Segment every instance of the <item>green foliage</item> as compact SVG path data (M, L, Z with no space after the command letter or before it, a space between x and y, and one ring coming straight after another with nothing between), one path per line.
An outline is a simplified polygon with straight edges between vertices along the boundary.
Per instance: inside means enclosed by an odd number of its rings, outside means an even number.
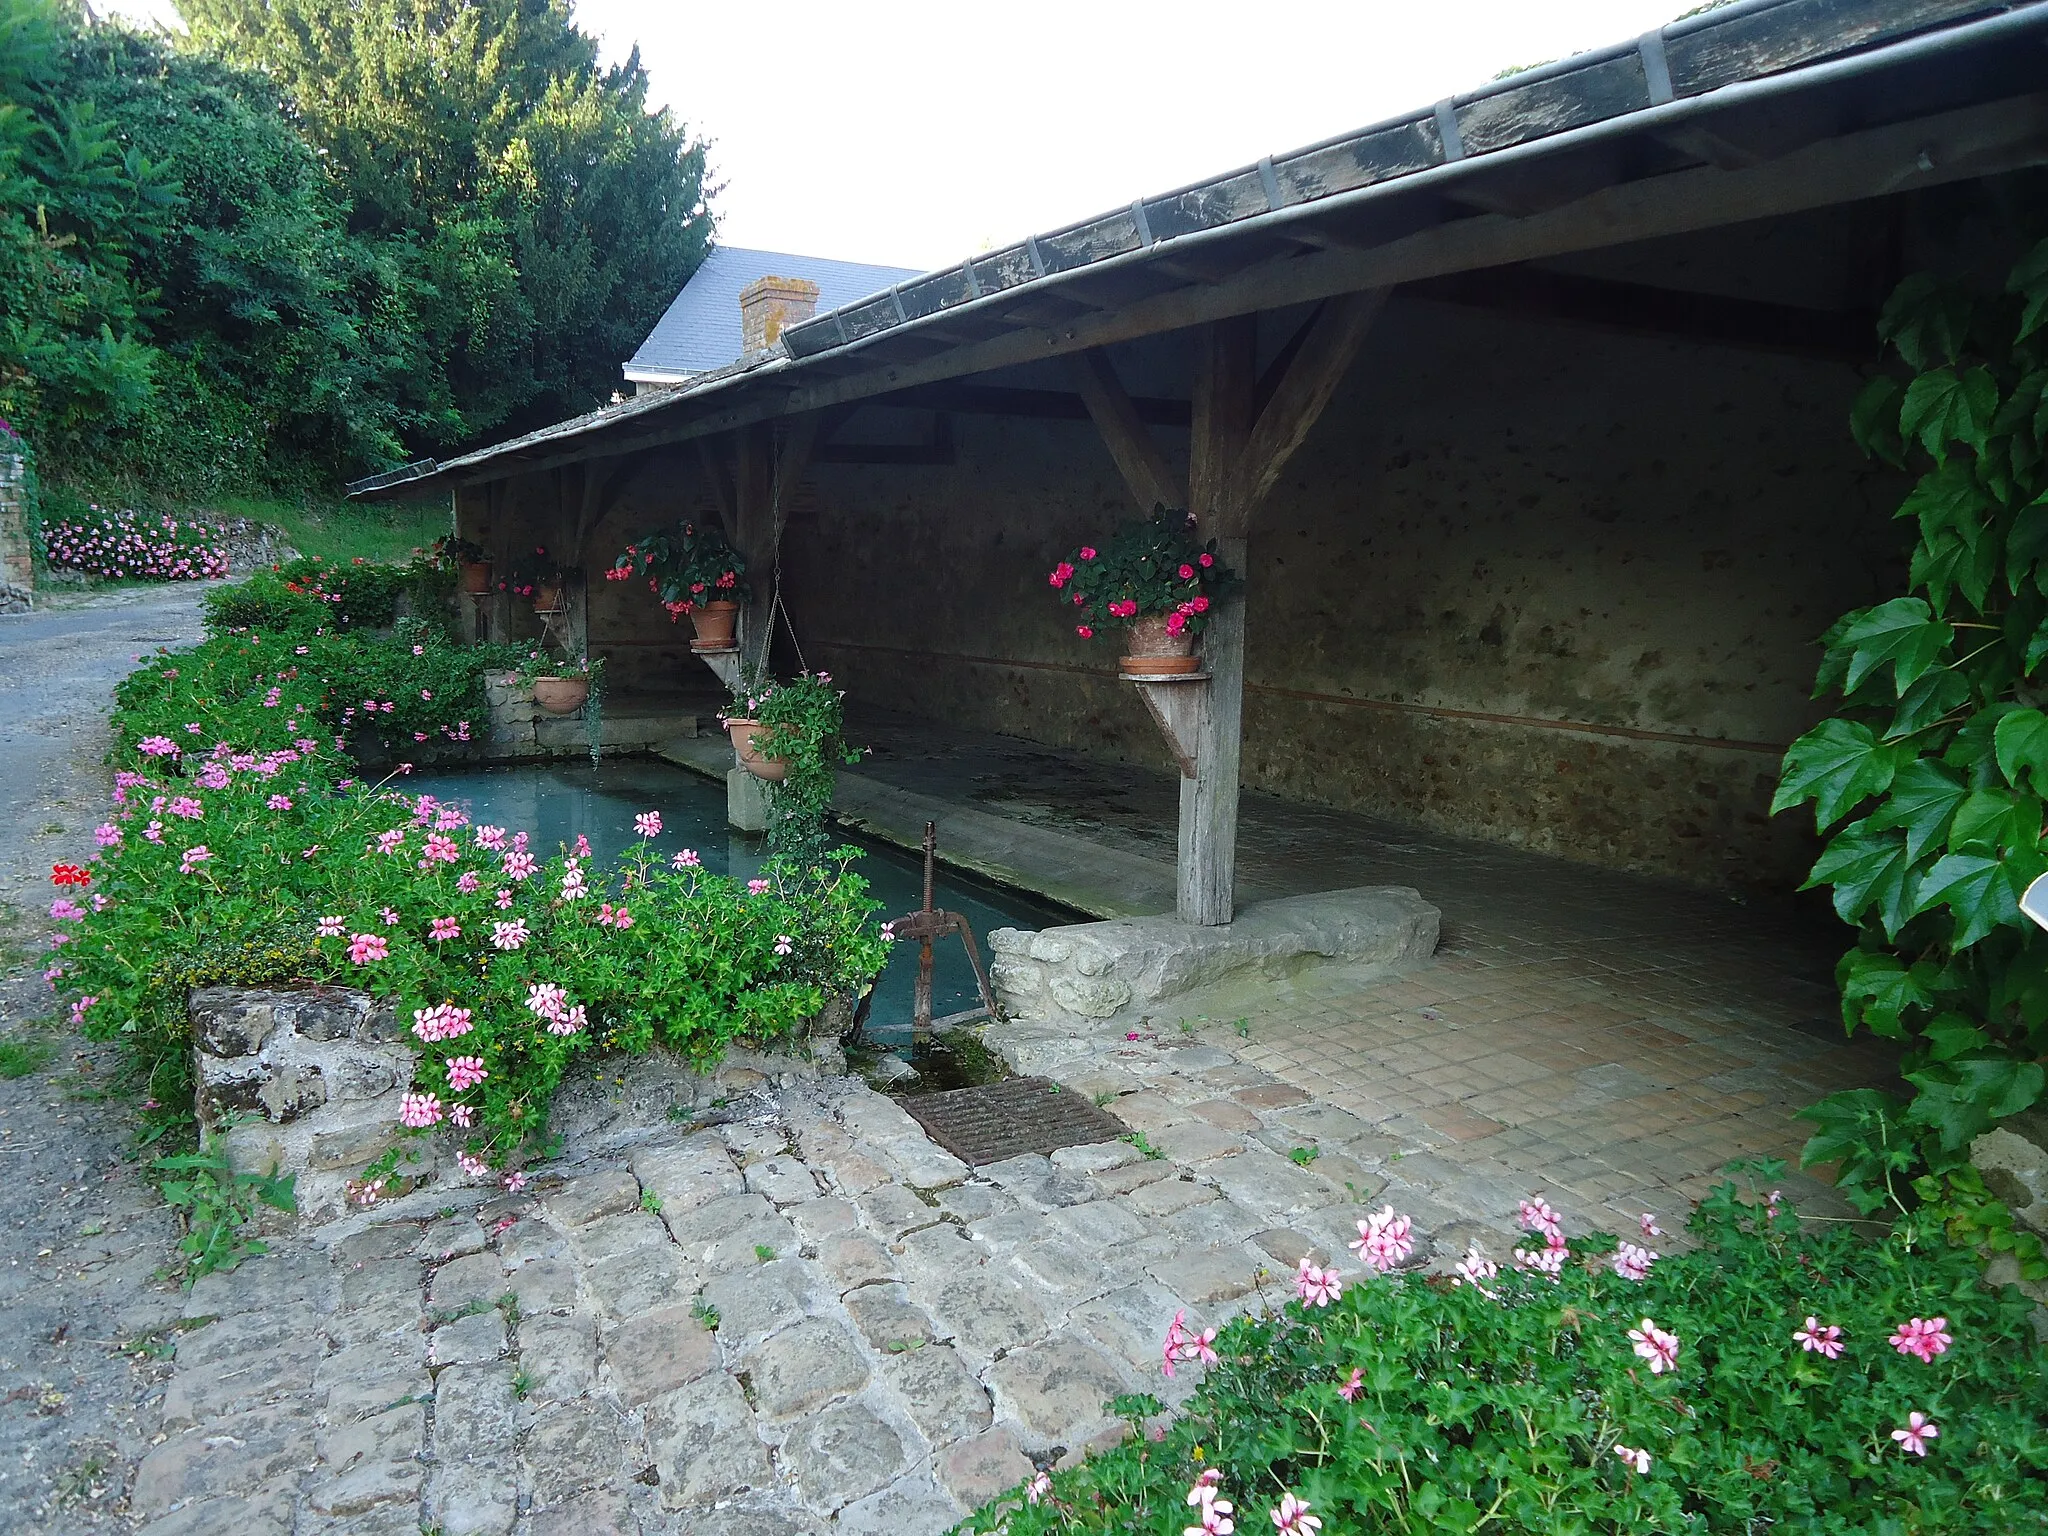
M1216 541L1197 543L1189 514L1159 506L1151 517L1121 523L1100 550L1086 544L1073 551L1049 573L1048 581L1085 639L1101 625L1126 625L1140 618L1164 617L1171 633L1197 635L1205 628L1214 603L1239 584L1237 576L1218 561Z
M428 450L463 444L510 422L535 423L589 408L613 392L616 366L702 258L708 242L703 150L663 111L649 112L638 58L605 70L565 4L541 0L284 0L185 0L191 36L179 42L86 18L76 0L0 0L0 413L44 446L51 476L100 484L133 477L189 497L239 490L306 490Z
M1985 1288L1972 1256L1903 1220L1878 1243L1838 1226L1807 1233L1783 1202L1747 1204L1724 1184L1694 1215L1695 1252L1660 1260L1638 1281L1598 1257L1615 1249L1612 1237L1581 1242L1557 1279L1512 1270L1461 1284L1417 1273L1363 1278L1323 1309L1296 1300L1229 1322L1212 1343L1219 1357L1175 1422L1146 1434L1162 1405L1144 1396L1111 1403L1138 1431L1128 1442L983 1508L964 1529L1021 1536L1148 1536L1200 1526L1188 1498L1199 1475L1212 1473L1240 1531L1267 1530L1284 1493L1306 1499L1325 1532L1502 1532L1886 1533L1890 1536L1995 1536L2048 1526L2048 1357L2032 1334L2025 1299ZM1888 1339L1909 1318L1944 1318L1951 1345L1927 1361L1898 1351ZM1674 1367L1653 1373L1628 1337L1648 1319L1677 1338ZM1810 1319L1841 1332L1841 1358L1804 1349L1793 1335ZM1940 1431L1917 1457L1892 1437L1920 1412ZM1623 1461L1621 1447L1649 1454L1645 1472Z
M225 1150L214 1141L195 1152L158 1158L149 1166L163 1176L160 1187L166 1203L180 1214L184 1230L179 1243L187 1285L211 1272L234 1270L243 1259L268 1252L265 1242L244 1235L244 1229L255 1216L258 1203L286 1213L296 1212L295 1175L272 1172L262 1175L236 1171Z
M1920 475L1897 514L1914 526L1910 593L1845 616L1828 632L1815 695L1836 695L1837 711L1790 747L1773 810L1809 805L1827 842L1807 884L1828 889L1837 913L1859 933L1838 969L1845 1025L1902 1042L1910 1105L1870 1089L1836 1095L1806 1113L1818 1128L1805 1153L1808 1162L1840 1161L1845 1190L1868 1211L1932 1196L1943 1221L1983 1226L1959 1191L1972 1138L2041 1098L2048 1041L2048 937L2020 914L2019 896L2048 866L2042 832L2048 768L2048 484L2048 243L2018 264L2004 293L1984 294L1922 275L1904 281L1884 308L1879 327L1912 375L1872 379L1852 409L1852 431L1867 453Z
M831 808L838 764L856 764L863 754L844 740L843 691L832 688L830 673L805 673L790 681L743 687L735 696L734 709L767 727L755 741L755 751L764 758L780 759L787 765L783 779L769 784L770 812L768 839L771 853L779 863L796 868L810 867L822 857L825 846L825 819Z
M608 580L625 581L639 574L674 618L690 612L696 604L722 601L745 603L752 597L746 578L746 563L716 527L685 520L672 532L651 533L622 551L606 574Z
M609 70L563 0L183 0L194 44L267 76L325 163L371 265L365 275L405 343L405 376L390 381L418 442L457 443L516 419L536 424L589 408L616 388L618 359L629 354L708 249L704 150L665 110L647 111L647 79L636 54Z
M806 867L776 865L759 888L637 855L601 870L576 851L529 849L524 835L468 826L460 811L363 783L337 737L416 760L459 752L481 707L480 676L501 648L458 646L436 627L401 617L386 634L359 622L388 610L403 582L364 565L337 569L305 562L217 596L211 636L192 650L159 656L120 684L116 697L117 808L96 834L102 850L73 911L52 913L63 929L60 985L89 1036L124 1042L155 1098L186 1090L184 996L192 985L308 980L353 984L391 1002L418 1052L415 1129L452 1121L468 1132L466 1157L496 1163L519 1157L544 1135L548 1101L569 1065L598 1048L642 1052L659 1043L708 1064L733 1040L799 1034L828 996L872 981L888 955L848 849ZM367 1184L400 1172L397 1157L364 1173Z
M14 1080L31 1075L46 1066L55 1054L54 1044L44 1040L0 1040L0 1079Z

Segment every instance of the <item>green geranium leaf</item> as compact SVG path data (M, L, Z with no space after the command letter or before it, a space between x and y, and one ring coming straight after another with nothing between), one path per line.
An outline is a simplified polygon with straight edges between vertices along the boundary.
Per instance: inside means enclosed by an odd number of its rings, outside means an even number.
M1950 820L1969 793L1959 774L1939 762L1919 757L1907 763L1896 773L1884 803L1868 820L1873 830L1897 828L1905 831L1907 857L1916 862L1931 845L1944 837Z
M1919 1091L1907 1113L1908 1120L1937 1131L1944 1151L1958 1151L1998 1120L2027 1109L2040 1098L2045 1078L2041 1064L2002 1058L1951 1061L1907 1077Z
M1781 783L1772 801L1772 814L1813 799L1815 803L1816 829L1824 831L1864 798L1883 793L1891 785L1904 749L1880 744L1867 725L1831 718L1796 740L1786 754Z

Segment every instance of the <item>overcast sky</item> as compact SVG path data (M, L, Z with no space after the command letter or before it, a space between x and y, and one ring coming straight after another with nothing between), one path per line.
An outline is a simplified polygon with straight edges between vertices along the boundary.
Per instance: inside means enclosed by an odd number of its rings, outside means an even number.
M751 0L578 0L579 22L603 38L609 59L639 43L655 96L711 144L721 242L925 269L1374 121L1482 84L1500 71L1631 38L1692 7L1693 0L1174 0L1042 0L1014 11L956 0ZM116 0L111 9L161 20L175 14L170 0Z

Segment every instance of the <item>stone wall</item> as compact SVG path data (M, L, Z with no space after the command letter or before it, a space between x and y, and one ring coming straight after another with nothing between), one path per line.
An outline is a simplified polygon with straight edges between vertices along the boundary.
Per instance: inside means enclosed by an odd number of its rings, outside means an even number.
M519 685L515 672L494 672L484 675L489 727L484 743L488 761L516 761L587 757L590 751L590 734L585 708L559 717L536 706L530 689ZM644 752L660 742L696 733L696 718L668 714L621 716L606 713L599 702L599 743L601 752Z
M2005 1119L1972 1142L1971 1159L1992 1195L2007 1205L2017 1225L2048 1242L2048 1108L2039 1107ZM1992 1262L1991 1277L1996 1283L2017 1283L2035 1301L2048 1307L2048 1284L2023 1282L2011 1257L2001 1256ZM2040 1314L2037 1326L2048 1337L2048 1313Z
M400 1138L399 1098L411 1082L415 1057L392 1010L356 989L309 985L285 989L211 988L195 990L190 998L199 1120L208 1136L223 1135L236 1168L252 1172L287 1171L295 1174L300 1221L313 1226L344 1214L350 1181ZM384 1192L395 1195L436 1177L440 1162L433 1141L412 1137L406 1147L418 1154Z
M34 585L32 546L29 534L25 458L19 453L0 453L0 612L17 611L27 608Z

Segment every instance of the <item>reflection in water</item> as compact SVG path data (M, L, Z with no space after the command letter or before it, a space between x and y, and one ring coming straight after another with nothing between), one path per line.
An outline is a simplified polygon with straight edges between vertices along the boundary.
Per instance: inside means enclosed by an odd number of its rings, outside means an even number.
M744 879L757 874L766 856L762 839L733 831L726 825L724 785L658 759L609 759L599 766L568 762L444 773L416 773L402 783L407 792L462 805L473 820L530 832L538 853L554 854L587 837L600 868L642 841L632 830L636 812L659 810L664 830L652 846L663 862L683 847L696 849L707 870ZM1033 929L1087 920L1068 909L940 867L934 904L964 914L988 959L987 934L997 926ZM847 836L866 851L856 865L882 907L878 920L911 912L923 902L920 862L898 849ZM917 954L914 945L899 948L878 984L867 1025L868 1037L890 1045L908 1042ZM939 1017L978 1006L978 990L959 940L949 940L935 948L934 1011Z

